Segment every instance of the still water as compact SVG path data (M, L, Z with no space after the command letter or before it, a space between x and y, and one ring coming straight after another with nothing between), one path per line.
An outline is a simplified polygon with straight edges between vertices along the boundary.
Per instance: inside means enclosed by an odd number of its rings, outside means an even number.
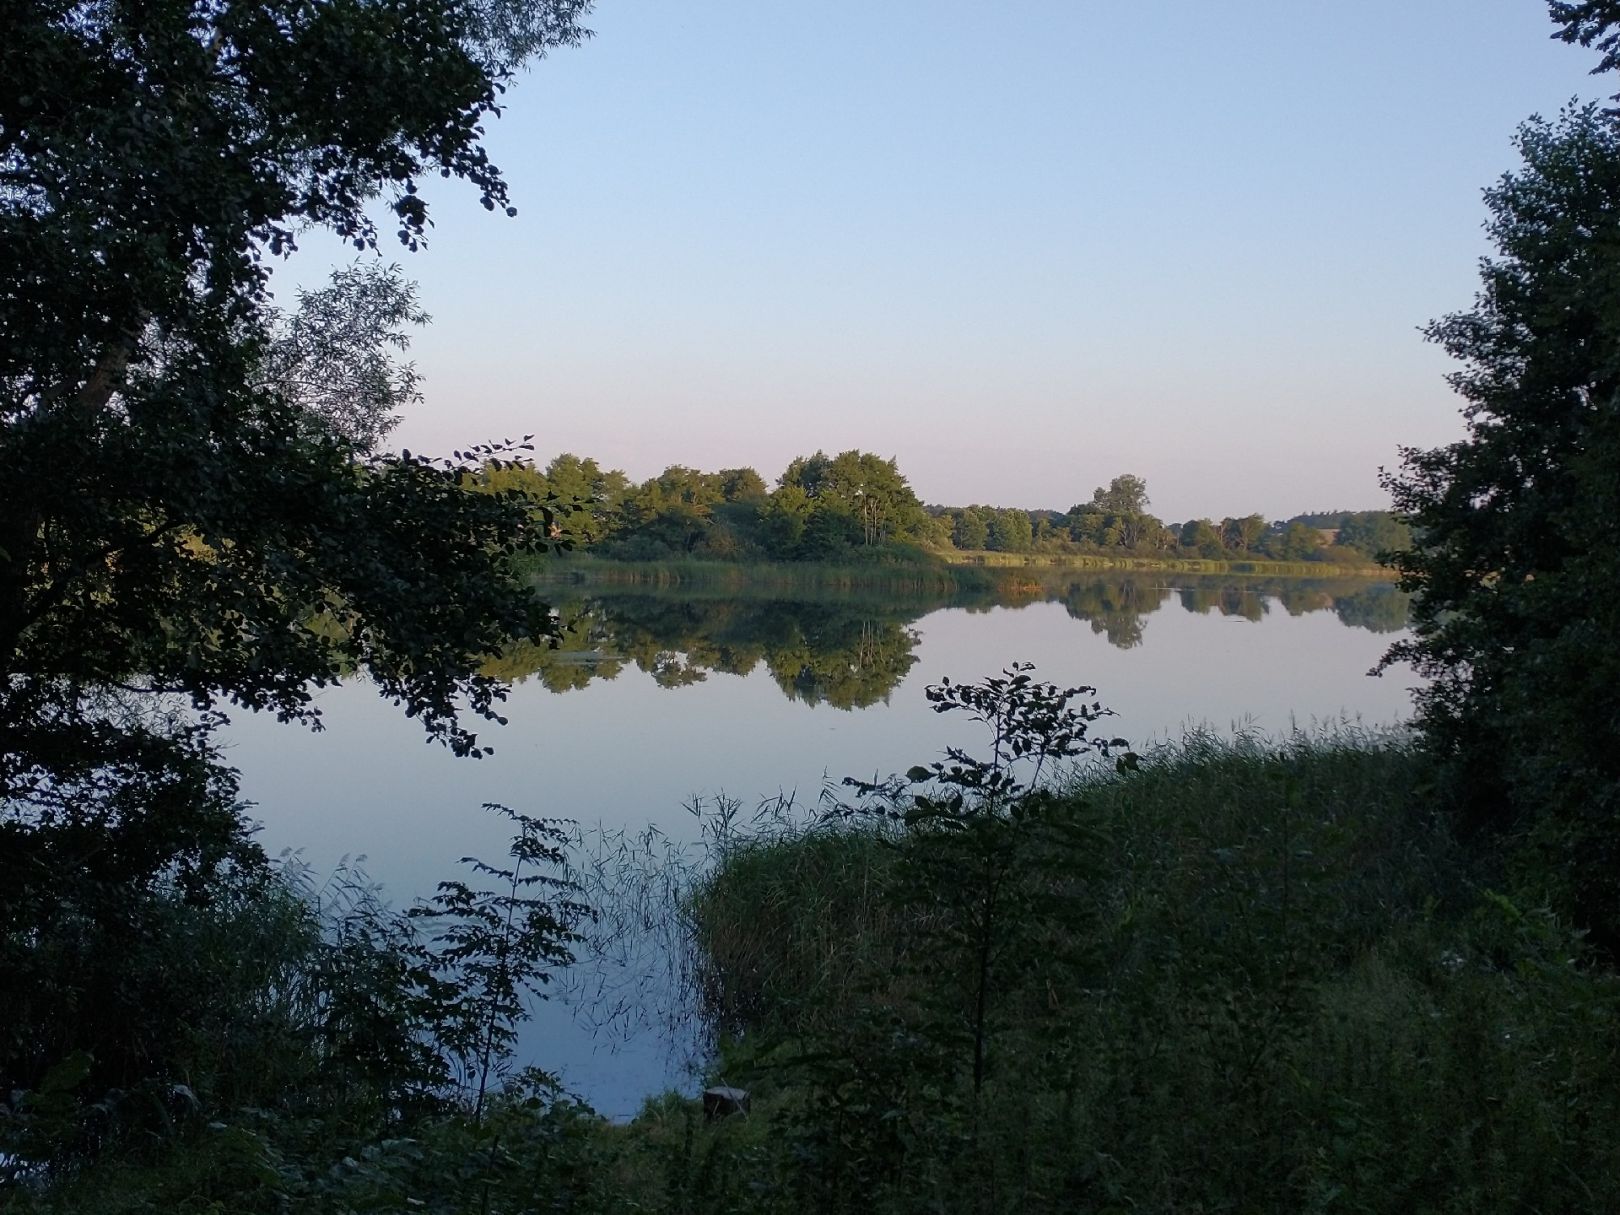
M1017 661L1034 663L1038 679L1097 687L1097 698L1116 712L1106 731L1141 749L1195 727L1274 734L1347 720L1372 728L1396 725L1407 713L1414 677L1402 667L1374 679L1367 674L1404 625L1405 601L1391 587L1362 580L1323 582L1119 575L1078 577L1008 597L952 601L848 596L801 601L718 592L563 599L558 605L568 629L562 649L510 656L505 672L517 680L504 710L510 724L482 732L495 754L463 761L424 741L418 728L361 682L329 690L319 700L326 728L318 734L251 715L238 718L228 732L228 752L270 852L295 849L320 873L355 856L396 905L426 895L467 856L502 859L507 833L482 804L497 801L524 813L637 831L651 825L677 841L696 831L686 804L724 792L749 804L784 794L811 808L825 783L849 775L872 778L933 760L949 742L976 750L979 727L931 711L922 692L930 682L975 680ZM665 1037L633 1016L606 1032L581 1025L601 1009L571 1007L561 992L524 1032L522 1061L545 1067L608 1116L627 1117L652 1090L690 1082Z

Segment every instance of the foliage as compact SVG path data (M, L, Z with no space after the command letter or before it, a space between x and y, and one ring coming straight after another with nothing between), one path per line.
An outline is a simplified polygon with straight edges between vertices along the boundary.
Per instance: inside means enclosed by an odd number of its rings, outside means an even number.
M1199 519L1187 522L1179 530L1179 543L1184 548L1191 549L1203 557L1218 558L1224 554L1225 549L1221 534L1210 519Z
M433 976L428 1011L437 1041L462 1078L462 1087L473 1092L473 1119L481 1117L491 1082L505 1072L516 1041L516 1025L528 1017L523 994L542 999L553 970L574 961L570 946L581 939L577 929L592 911L574 896L575 885L557 872L566 868L569 834L561 824L513 812L504 806L489 804L484 808L505 816L516 826L509 867L494 866L473 858L462 858L475 874L498 883L496 890L480 889L460 880L442 881L432 899L409 910L412 917L426 920L434 929L424 952Z
M870 546L913 537L925 518L922 506L893 461L852 449L830 458L821 452L792 461L779 479L779 487L801 491L806 517L801 549L805 555L821 557L855 545Z
M986 548L988 544L990 524L990 515L987 507L971 506L954 513L951 538L953 545L959 549L973 550Z
M432 731L465 750L474 743L452 724L456 696L492 713L475 662L504 636L544 634L547 620L513 581L505 559L543 544L545 519L506 497L471 499L458 492L467 469L408 456L362 456L396 406L412 397L414 378L389 360L399 324L419 318L408 290L388 273L348 272L286 320L268 302L269 258L292 251L299 229L319 226L371 249L378 238L367 204L384 194L406 245L420 244L429 219L416 180L437 173L470 181L487 207L506 207L506 187L478 141L509 74L526 55L579 40L577 0L527 5L426 0L385 8L352 0L223 7L168 0L134 10L37 2L8 7L0 35L0 263L9 268L0 301L0 447L8 473L0 527L0 648L10 683L153 681L207 703L219 697L307 717L306 684L362 664Z
M921 506L894 461L853 450L831 457L820 451L791 461L772 491L751 467L710 472L676 465L636 486L620 470L603 471L595 461L563 452L542 470L524 463L485 471L480 486L522 489L560 514L555 534L609 559L641 563L678 559L809 564L874 558L935 565L958 553L1159 555L1215 561L1237 558L1291 562L1324 561L1350 567L1370 564L1382 551L1406 546L1405 529L1386 511L1335 512L1268 524L1260 514L1201 521L1189 538L1147 512L1147 487L1140 477L1123 475L1066 514L976 504L963 507ZM1343 530L1338 547L1325 547L1316 529Z
M957 745L946 748L945 759L910 769L905 779L876 784L845 778L866 802L838 808L844 813L898 815L907 827L899 842L891 896L918 933L916 948L929 967L964 977L962 998L933 1029L934 1042L945 1047L965 1040L971 1055L974 1110L984 1087L992 1034L992 1006L1007 968L1038 969L1057 962L1049 933L1032 939L1022 933L1030 924L1064 923L1063 889L1086 872L1085 856L1096 846L1074 803L1053 797L1041 783L1053 764L1127 748L1126 740L1090 737L1090 726L1111 712L1095 701L1072 703L1097 691L1090 687L1062 688L1033 679L1031 664L1018 664L978 684L929 686L925 694L937 713L960 712L989 729L989 756L976 758ZM1138 757L1126 750L1118 762L1133 767Z
M773 1159L746 1158L778 1210L934 1211L1124 1209L1443 1211L1607 1208L1618 1196L1605 1162L1615 1124L1615 977L1585 966L1579 935L1517 892L1482 888L1480 863L1454 843L1426 793L1424 753L1400 742L1341 734L1269 744L1196 735L1147 755L1124 776L1097 775L1072 791L1090 842L1064 907L1030 902L1008 932L1048 942L1036 961L1005 969L997 987L999 1064L987 1072L974 1135L971 1073L915 1011L959 1000L964 969L945 954L907 951L919 937L898 876L905 830L886 819L829 835L825 826L732 847L695 907L716 974L754 993L724 1063L728 1077L749 1085L784 1145ZM759 964L772 967L766 984L752 985Z
M1124 474L1114 478L1107 488L1098 487L1093 493L1092 503L1106 513L1124 516L1145 514L1149 503L1146 482L1140 477L1133 474Z
M3 773L11 800L0 823L0 959L8 980L0 989L0 1093L25 1094L48 1089L70 1060L81 1059L71 1101L57 1111L61 1150L86 1150L95 1141L67 1128L80 1118L82 1092L95 1095L108 1118L127 1116L126 1103L164 1119L162 1092L185 1079L184 1059L197 1036L228 1035L233 1017L249 1017L252 1001L234 1002L241 984L209 970L210 957L190 955L245 900L262 899L266 870L262 855L243 826L234 775L220 765L208 739L210 723L153 720L118 697L106 697L94 716L69 711L47 699L27 728L7 735Z
M260 1111L290 1127L315 1117L332 1150L384 1131L443 1088L420 998L426 977L403 923L363 898L333 926L270 869L242 816L235 781L209 743L225 702L316 724L315 689L359 671L457 754L484 750L463 716L494 718L505 686L481 667L515 639L544 642L555 625L526 582L526 561L552 545L553 510L518 489L472 494L485 470L506 471L520 445L484 445L444 460L375 451L397 410L417 398L416 374L402 359L407 327L425 319L398 271L363 262L284 313L270 301L270 270L306 230L326 230L375 253L379 204L414 250L430 225L418 180L435 175L470 182L485 208L510 210L504 183L479 142L507 83L526 58L581 39L582 0L277 0L255 5L168 0L133 7L29 0L0 12L0 381L0 833L0 950L8 974L0 1082L9 1097L4 1167L61 1173L99 1155L191 1133L202 1113ZM229 1129L232 1174L276 1175L271 1138L238 1122Z
M1620 1199L1609 1160L1620 1115L1615 976L1589 959L1580 936L1487 858L1457 846L1429 794L1426 754L1401 742L1342 733L1275 744L1197 736L1144 755L1134 769L1051 790L1051 814L1078 829L1070 840L1026 819L1016 840L1029 866L1007 878L1030 897L1003 902L982 1089L974 1100L971 968L960 965L981 883L906 858L923 826L877 813L723 836L718 866L677 909L699 934L710 993L733 993L720 1074L754 1091L754 1114L706 1124L696 1101L666 1095L626 1126L608 1126L523 1076L489 1093L482 1112L408 1080L432 1062L381 1046L410 1043L421 1007L410 998L424 922L379 910L359 882L317 889L298 876L230 906L175 903L152 945L195 957L193 1002L236 1011L211 1022L181 1010L197 1050L166 1122L149 1099L151 1130L110 1138L45 1184L15 1184L3 1197L15 1211L317 1210L766 1212L1195 1209L1405 1212L1611 1209ZM56 1120L95 1103L71 1056L0 1124L7 1148L64 1134ZM907 777L896 810L961 788ZM991 760L963 764L969 790L1001 787ZM1041 755L1064 749L1059 730L1026 752L1024 785ZM939 848L968 856L961 831L939 831ZM973 713L984 685L953 685ZM507 878L479 898L511 893Z
M1266 531L1267 525L1263 516L1256 514L1241 517L1227 517L1222 520L1220 527L1220 540L1226 548L1234 552L1248 552L1253 550Z
M161 876L145 887L101 882L102 895L124 900L121 917L85 902L98 883L79 877L56 895L53 914L31 916L32 931L8 926L3 942L25 988L8 990L12 1020L0 1065L12 1099L0 1112L0 1156L14 1183L34 1174L68 1185L77 1174L119 1177L131 1166L155 1165L140 1181L187 1202L211 1192L234 1209L256 1210L332 1188L352 1197L375 1190L453 1194L458 1205L497 1185L508 1152L561 1115L544 1078L525 1072L499 1085L527 994L538 995L553 968L567 963L584 907L570 897L562 832L556 825L507 812L517 826L508 867L466 862L497 887L447 881L435 899L404 914L390 910L360 874L345 868L321 886L296 862L218 867L185 883ZM451 1152L479 1153L450 1169ZM250 829L238 821L235 837L245 845Z
M412 365L398 363L392 354L409 348L404 325L425 325L429 319L417 305L415 288L396 267L363 260L333 273L331 285L321 290L300 290L296 311L278 318L264 360L263 379L287 400L296 401L317 426L325 426L362 453L370 453L400 419L400 409L420 402L419 378Z
M483 466L474 487L486 492L520 491L531 501L551 507L550 535L568 548L595 543L609 535L616 523L629 482L620 470L602 470L595 460L561 452L540 470L527 459Z
M1549 0L1549 10L1553 21L1562 28L1554 36L1568 43L1577 43L1584 47L1597 46L1603 55L1593 74L1620 69L1620 5L1613 0Z
M1385 481L1418 537L1415 547L1392 558L1404 588L1415 592L1414 637L1393 647L1386 661L1410 660L1430 681L1416 696L1424 736L1451 772L1449 787L1469 823L1536 831L1579 919L1613 952L1620 944L1620 910L1615 823L1620 804L1620 751L1613 746L1620 679L1612 643L1620 570L1603 535L1620 503L1620 415L1615 404L1620 312L1614 307L1620 239L1620 130L1614 118L1588 105L1524 124L1516 140L1524 165L1485 194L1496 256L1482 264L1483 288L1473 309L1435 322L1428 335L1463 364L1450 380L1465 402L1466 438L1438 450L1404 450L1404 467Z
M1374 559L1385 560L1384 555L1396 553L1410 548L1412 543L1411 527L1400 517L1390 512L1347 512L1341 518L1337 527L1336 543Z
M495 718L503 689L479 665L513 638L546 638L552 620L521 580L515 558L547 547L552 512L519 494L466 494L478 464L505 465L509 450L486 446L447 461L372 451L397 410L416 398L416 376L399 358L405 326L425 319L397 271L356 265L285 316L269 302L269 269L305 229L322 227L371 250L378 244L370 203L384 195L406 246L417 247L429 221L416 181L433 173L472 182L486 208L507 207L505 185L478 142L506 81L525 57L580 40L578 0L525 3L418 0L388 8L351 0L223 6L169 0L133 9L40 2L9 6L0 20L0 316L0 454L7 470L0 512L1 816L34 849L105 826L91 805L72 810L54 791L80 781L127 820L175 823L174 865L191 849L242 852L218 794L193 781L194 809L177 806L167 768L210 764L190 730L114 695L114 689L181 693L200 709L225 701L314 722L313 689L358 669L459 754L482 749L459 711ZM25 898L6 917L31 915Z
M1270 555L1282 561L1304 561L1312 559L1323 547L1322 531L1296 520L1279 526L1267 539L1266 547Z
M910 1163L956 1145L978 1158L982 1098L995 1076L995 1046L1009 1030L1010 992L1071 981L1085 954L1075 893L1095 844L1077 804L1052 796L1045 783L1053 765L1123 746L1122 740L1089 737L1090 725L1107 714L1098 703L1074 703L1094 690L1039 683L1019 664L976 685L937 684L926 692L937 713L964 712L989 730L989 755L981 759L952 746L943 760L882 782L844 781L857 794L854 803L832 800L823 823L870 824L853 834L826 827L790 845L727 851L725 881L700 893L697 914L716 962L702 985L707 1007L734 1022L768 1024L800 1044L775 1061L805 1098L788 1114L786 1131L803 1163L794 1191L805 1205L832 1210L929 1186ZM788 858L802 879L837 899L833 905L789 899L796 932L827 942L833 971L805 970L800 940L778 941L792 970L778 974L765 958L745 963L726 943L753 935L749 927L714 921L716 913L766 893L745 875L775 869ZM850 855L860 859L859 872L842 863ZM871 952L849 947L871 939Z
M989 520L988 533L985 546L993 551L1014 552L1024 552L1029 550L1033 543L1033 527L1030 515L1026 512L1014 509L1003 509L992 513Z

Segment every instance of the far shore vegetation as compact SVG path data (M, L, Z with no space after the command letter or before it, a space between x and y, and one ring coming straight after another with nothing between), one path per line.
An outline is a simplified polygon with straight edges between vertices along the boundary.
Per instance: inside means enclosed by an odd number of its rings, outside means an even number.
M1066 511L923 504L893 459L851 449L832 457L820 452L793 460L770 488L756 469L736 468L710 472L674 465L639 485L590 459L563 452L542 466L512 461L487 471L481 485L489 491L521 494L556 511L555 537L572 550L612 561L642 564L682 561L892 566L939 563L996 566L1068 565L1081 568L1183 569L1210 572L1379 572L1379 557L1410 548L1411 532L1398 516L1387 510L1323 510L1272 521L1259 514L1169 522L1150 513L1147 484L1138 476L1121 474Z

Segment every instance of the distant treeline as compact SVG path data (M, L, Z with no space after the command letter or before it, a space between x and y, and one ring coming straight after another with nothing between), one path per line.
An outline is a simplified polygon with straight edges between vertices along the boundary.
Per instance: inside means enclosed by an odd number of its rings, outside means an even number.
M484 481L490 489L518 489L553 502L561 536L600 556L637 562L685 556L742 561L900 560L956 552L1040 553L1224 560L1318 561L1338 565L1368 564L1381 553L1410 547L1408 528L1390 511L1319 511L1274 521L1257 514L1167 522L1150 513L1146 482L1130 473L1119 476L1067 511L923 504L893 459L853 450L831 457L822 452L794 459L771 487L753 467L706 472L676 464L638 485L619 470L604 470L595 460L564 453L541 469L527 463L489 468Z

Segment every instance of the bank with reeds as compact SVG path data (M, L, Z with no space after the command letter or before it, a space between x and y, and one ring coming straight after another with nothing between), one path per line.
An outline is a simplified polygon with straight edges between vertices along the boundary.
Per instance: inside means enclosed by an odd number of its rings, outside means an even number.
M1270 743L1192 736L1124 771L1073 779L1035 821L1008 820L1004 838L958 851L959 866L917 865L917 826L893 817L855 815L735 842L692 900L706 1011L721 1034L719 1073L758 1094L757 1118L772 1126L763 1178L787 1210L1525 1211L1618 1209L1620 1177L1610 1165L1620 1122L1620 985L1552 909L1553 888L1503 855L1455 841L1430 794L1425 756L1403 740L1342 735ZM975 1076L974 1016L983 1013L984 1065Z
M579 553L537 564L531 575L538 587L568 585L612 591L679 590L684 594L712 592L786 596L857 594L902 596L942 596L993 590L1002 580L995 573L967 566L957 567L919 553L906 552L888 559L849 561L745 562L684 558L632 562Z
M1388 569L1375 563L1286 562L1261 559L1232 560L1069 553L938 552L909 546L876 550L864 560L818 561L734 561L696 557L625 561L582 552L536 562L529 575L539 586L572 585L603 589L722 590L775 594L878 593L951 595L1007 589L1034 580L1034 586L1071 572L1122 572L1234 576L1271 579L1390 579Z
M1247 576L1319 578L1346 577L1391 578L1388 568L1374 561L1286 561L1260 557L1212 558L1153 555L1136 555L1058 551L1041 552L951 551L940 555L949 565L992 570L1113 570L1199 574L1234 574Z

